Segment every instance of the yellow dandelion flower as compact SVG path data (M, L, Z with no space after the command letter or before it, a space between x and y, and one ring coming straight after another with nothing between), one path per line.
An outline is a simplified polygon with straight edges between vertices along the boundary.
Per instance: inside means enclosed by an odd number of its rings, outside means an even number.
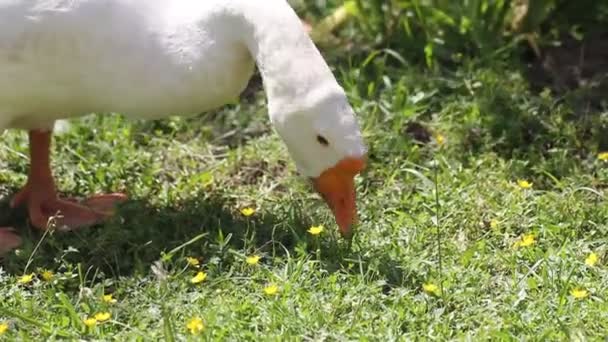
M241 214L245 216L245 217L249 217L253 215L255 213L255 209L254 209L250 207L246 207L246 208L241 209Z
M277 285L275 284L269 284L269 285L265 287L263 291L264 291L265 294L270 296L275 295L279 292L279 289Z
M103 302L110 304L113 304L117 302L117 300L113 298L113 295L111 294L106 294L108 295L103 295L102 298Z
M313 226L308 229L307 232L315 236L321 234L324 230L324 226L322 225L318 225L320 226Z
M104 322L110 319L111 318L111 314L108 312L101 312L96 314L95 314L94 318L99 322Z
M88 319L83 320L83 322L87 327L91 328L95 326L97 324L97 320L93 317L86 318Z
M490 222L490 228L495 229L498 227L499 223L497 219L491 219Z
M196 267L200 265L200 261L196 258L192 257L187 257L186 259L187 263L191 266Z
M34 275L33 273L31 274L21 276L18 280L18 283L23 284L27 284L33 281Z
M9 327L7 323L3 322L4 323L0 323L0 336L4 334L8 331Z
M533 184L533 183L526 181L528 180L518 179L517 182L518 186L523 189L528 189L532 188Z
M524 234L521 238L521 239L515 242L514 247L527 247L531 246L536 243L535 236L532 234Z
M191 279L191 283L196 284L203 282L207 277L207 275L206 273L201 271L202 272L199 272Z
M602 152L598 154L597 158L602 161L608 161L608 152L604 151L606 152Z
M201 333L204 329L204 325L202 319L199 317L194 317L188 321L186 325L186 327L191 334L195 335Z
M536 242L533 234L527 234L522 237L521 244L519 244L523 247L527 247L532 245Z
M438 133L435 135L435 139L437 143L439 146L443 146L445 142L445 138L442 134Z
M52 281L54 277L54 273L52 271L48 270L44 270L41 274L41 276L43 280L48 282Z
M577 288L570 290L570 294L575 298L578 299L582 299L586 298L589 294L588 290Z
M597 254L593 252L589 254L585 260L585 264L591 267L597 264L597 263L599 259Z
M432 283L426 283L422 285L423 289L426 293L427 293L435 295L439 295L439 287L436 285Z
M259 262L261 258L259 255L253 255L248 257L247 256L246 260L245 260L248 265L257 265Z

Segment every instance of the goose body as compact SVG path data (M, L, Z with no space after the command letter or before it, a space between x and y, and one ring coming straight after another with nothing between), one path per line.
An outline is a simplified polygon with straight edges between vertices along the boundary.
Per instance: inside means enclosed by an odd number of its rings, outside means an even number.
M52 210L67 212L67 218L73 217L71 227L99 221L99 215L87 215L57 199L51 174L48 153L51 129L55 120L95 113L117 112L131 118L154 119L172 115L190 115L217 108L238 98L251 76L256 64L261 72L267 97L269 117L277 132L285 142L301 174L312 179L315 187L333 210L342 232L347 234L354 217L354 176L362 170L366 151L352 108L323 58L306 33L299 19L285 0L0 0L0 129L18 128L30 131L31 167L28 183L13 201L13 205L28 204L34 225L41 226ZM90 199L94 210L106 206L104 197ZM6 231L0 233L0 252Z
M3 128L47 128L54 120L93 113L116 112L136 118L160 118L168 115L197 113L216 108L236 99L253 73L254 61L243 40L233 32L230 21L226 19L232 13L219 1L176 1L120 0L98 1L78 0L74 1L0 1L0 112Z

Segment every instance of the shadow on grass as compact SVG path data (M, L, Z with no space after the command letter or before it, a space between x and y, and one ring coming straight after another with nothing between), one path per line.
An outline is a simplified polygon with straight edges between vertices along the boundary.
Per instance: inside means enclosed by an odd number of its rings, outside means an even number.
M106 275L118 276L149 273L151 264L160 258L163 252L167 252L203 233L207 234L204 238L188 246L177 253L201 257L206 261L224 252L226 246L220 246L222 239L218 237L232 235L229 247L239 249L250 243L254 246L261 246L272 240L282 244L287 248L293 248L297 237L287 226L304 231L304 227L298 227L298 220L282 222L271 216L246 218L227 209L227 200L202 195L165 207L154 206L143 200L133 199L124 204L113 219L102 225L65 233L57 232L46 236L38 251L34 254L32 266L52 269L58 266L56 259L63 255L64 261L71 263L82 263L84 267L100 268ZM22 271L36 244L43 236L41 232L28 228L25 210L10 211L7 203L3 203L0 210L6 215L0 218L0 224L14 226L25 240L19 256L8 256L4 266L11 272L18 273ZM77 252L65 253L68 248L76 248ZM255 227L255 234L250 233Z
M403 285L404 278L397 261L382 257L364 257L363 253L353 251L347 244L332 238L322 239L320 245L307 235L307 219L297 212L280 214L286 220L267 213L246 218L239 213L228 209L230 200L205 194L165 207L154 206L143 200L130 200L122 206L114 219L102 225L72 232L47 234L34 256L27 272L39 269L56 270L59 265L80 265L82 272L99 270L109 277L148 275L153 263L162 258L162 255L202 234L207 234L202 238L178 251L174 257L195 256L206 262L213 260L227 265L234 260L234 256L228 255L234 251L282 256L286 254L299 255L306 253L313 259L317 247L321 248L323 268L329 272L346 271L352 273L364 272L372 278L384 278L390 287ZM43 233L28 227L25 210L10 210L6 200L0 206L0 225L15 227L25 241L18 255L10 254L2 266L11 274L21 274ZM357 266L349 270L349 266L354 260Z
M565 33L561 34L558 45L543 47L543 54L539 57L524 56L524 68L522 73L528 82L531 93L540 94L538 98L526 101L521 98L514 101L517 89L500 88L500 84L485 93L485 101L482 101L482 113L489 114L486 123L493 137L501 139L498 151L506 154L522 152L534 155L539 152L545 155L554 148L569 149L576 155L584 158L586 154L608 149L608 122L604 119L608 104L605 100L605 95L608 90L608 31L604 28L589 30L583 39L578 40Z
M580 171L581 163L600 152L608 149L608 122L606 118L606 103L597 101L596 91L600 86L578 86L568 89L558 90L547 84L534 85L532 80L520 80L521 74L507 70L491 70L480 75L482 87L477 89L470 108L466 115L475 118L456 128L462 145L457 147L464 162L474 163L479 154L491 152L506 160L517 160L513 170L514 178L528 178L534 174L549 174L556 179L561 179ZM543 178L547 180L546 187L554 183L546 177L541 175L540 179L532 179L540 186Z

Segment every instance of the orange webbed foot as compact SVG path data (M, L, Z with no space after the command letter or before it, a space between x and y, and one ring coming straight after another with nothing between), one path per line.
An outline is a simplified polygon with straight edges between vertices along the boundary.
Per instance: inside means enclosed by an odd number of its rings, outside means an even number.
M112 216L117 205L127 200L127 196L119 193L96 195L90 197L79 203L78 201L61 199L56 196L54 189L46 191L34 190L28 185L12 198L11 207L17 207L23 205L27 205L29 215L32 225L40 229L45 229L52 227L62 230L70 230L89 226L103 222Z

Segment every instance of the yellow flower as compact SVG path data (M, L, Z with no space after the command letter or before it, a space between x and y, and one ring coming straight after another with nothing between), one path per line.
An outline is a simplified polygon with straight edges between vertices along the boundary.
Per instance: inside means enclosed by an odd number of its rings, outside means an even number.
M8 331L9 327L8 324L3 322L4 323L0 323L0 336L4 334Z
M207 275L206 273L201 271L196 274L196 276L191 279L191 283L196 284L203 282L207 277Z
M490 228L495 229L497 228L499 223L497 219L491 219L490 222Z
M88 318L83 321L86 326L90 328L94 327L97 323L97 320L95 318L91 317L89 318Z
M523 247L527 247L533 245L535 242L535 238L533 234L527 234L522 237L520 245Z
M608 161L608 152L602 152L598 154L598 159L604 161Z
M444 145L445 141L445 137L442 134L438 133L435 135L435 139L438 145L440 146Z
M270 296L275 295L279 292L279 289L277 285L275 284L270 284L264 288L264 292L265 294Z
M21 276L18 281L18 283L22 284L26 284L32 282L33 278L34 278L34 274L32 273L33 274L25 275Z
M187 257L186 259L188 264L191 266L196 267L200 265L200 261L197 259L193 257Z
M246 207L246 208L241 209L241 213L246 217L250 217L251 216L255 213L255 209L254 209L250 207Z
M515 242L514 247L528 247L532 245L536 242L535 238L533 234L524 234L521 238L521 239Z
M117 302L117 300L113 298L113 295L111 294L106 294L108 295L103 295L102 298L103 302L110 304L113 304Z
M321 234L324 230L324 226L322 225L318 225L320 226L313 226L308 229L307 232L315 236Z
M533 183L531 183L526 180L518 179L517 182L518 186L522 188L523 189L528 189L532 187Z
M439 287L436 285L432 283L427 283L423 284L423 290L428 293L430 294L437 295L439 294Z
M585 260L585 264L589 266L593 266L596 265L599 259L597 254L593 252L591 252Z
M44 270L41 274L41 276L43 280L48 282L53 280L54 276L54 273L52 271L48 270Z
M188 321L186 325L187 328L191 334L195 335L201 333L204 329L204 325L202 319L199 317L194 317Z
M582 299L586 298L589 294L588 290L577 288L571 290L570 293L574 298L578 299Z
M253 266L254 265L256 265L260 262L258 261L262 258L258 255L253 255L246 258L246 263Z
M111 314L108 312L101 312L96 314L95 314L94 318L99 322L103 322L108 320L111 318Z

